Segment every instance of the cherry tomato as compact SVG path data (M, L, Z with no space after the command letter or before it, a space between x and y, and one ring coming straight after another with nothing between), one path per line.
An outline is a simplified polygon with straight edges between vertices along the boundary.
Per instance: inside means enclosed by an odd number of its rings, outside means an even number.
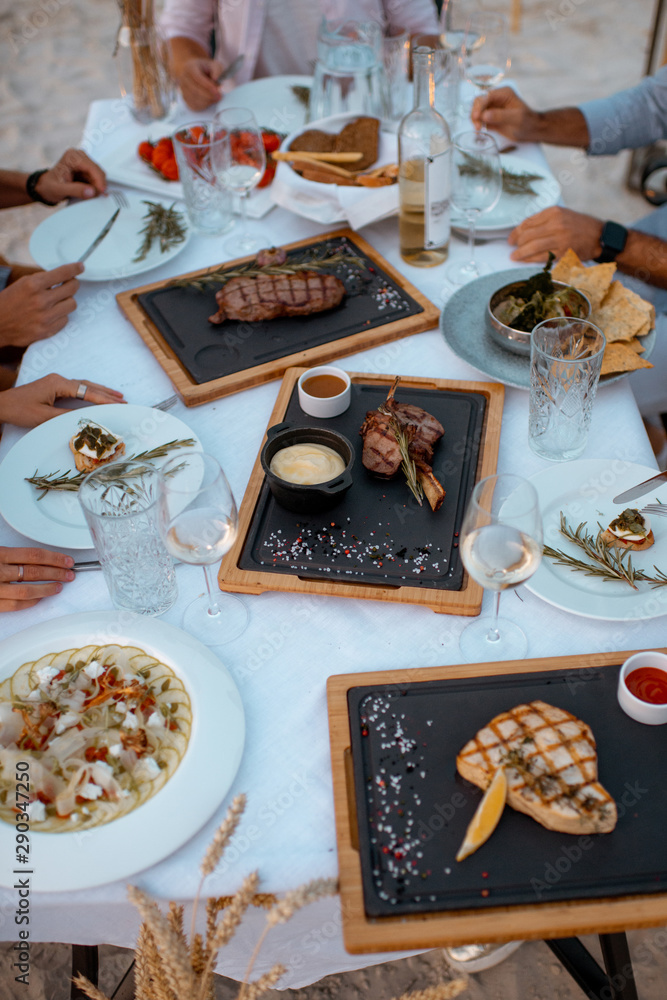
M138 153L141 159L148 163L152 163L153 149L153 145L148 141L144 141L139 144L138 149Z
M262 137L264 148L267 153L272 153L278 149L282 140L281 135L272 131L262 130Z
M268 162L268 164L257 186L259 188L267 187L273 180L276 170L277 165L275 161Z
M159 145L155 147L153 154L152 165L160 171L162 171L163 165L169 160L173 158L173 154L164 146Z
M175 158L171 157L162 164L161 172L165 179L171 181L175 181L179 180L179 173L177 164Z

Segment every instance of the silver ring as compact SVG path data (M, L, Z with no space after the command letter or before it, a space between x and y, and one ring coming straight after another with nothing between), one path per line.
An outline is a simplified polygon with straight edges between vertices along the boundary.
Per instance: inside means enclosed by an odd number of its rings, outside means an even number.
M77 390L76 394L76 398L81 400L85 399L86 394L88 387L85 383L80 383Z
M18 566L18 573L17 582L22 582L24 578L24 567L21 563Z

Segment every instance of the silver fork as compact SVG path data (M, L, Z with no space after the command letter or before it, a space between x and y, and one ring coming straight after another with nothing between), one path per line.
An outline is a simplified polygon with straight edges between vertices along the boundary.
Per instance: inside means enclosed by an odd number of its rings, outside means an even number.
M661 516L667 516L667 504L647 504L641 509L641 513L653 514Z
M179 402L180 397L176 394L175 394L153 405L152 408L157 409L162 411L166 411L170 409Z
M119 208L129 208L129 203L123 191L119 189L111 189L109 193Z

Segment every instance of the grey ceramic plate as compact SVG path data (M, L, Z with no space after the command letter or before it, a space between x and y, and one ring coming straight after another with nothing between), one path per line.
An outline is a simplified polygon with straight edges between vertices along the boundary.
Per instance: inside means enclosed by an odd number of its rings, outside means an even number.
M497 289L510 282L527 278L536 273L536 266L512 269L483 276L457 290L448 301L441 313L440 324L444 338L455 354L479 371L509 386L526 389L530 386L530 359L505 349L492 340L487 325L486 307L490 297ZM654 329L641 339L645 349L641 356L648 359L654 347L656 335ZM613 382L625 377L628 373L620 373L602 377L604 383Z

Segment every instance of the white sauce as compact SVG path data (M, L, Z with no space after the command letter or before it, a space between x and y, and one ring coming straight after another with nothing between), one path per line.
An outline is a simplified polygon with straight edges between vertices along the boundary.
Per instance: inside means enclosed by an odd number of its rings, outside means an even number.
M271 460L270 469L273 474L288 482L303 485L313 485L329 481L344 472L345 464L341 456L335 451L327 446L313 443L302 443L286 447L277 452Z

